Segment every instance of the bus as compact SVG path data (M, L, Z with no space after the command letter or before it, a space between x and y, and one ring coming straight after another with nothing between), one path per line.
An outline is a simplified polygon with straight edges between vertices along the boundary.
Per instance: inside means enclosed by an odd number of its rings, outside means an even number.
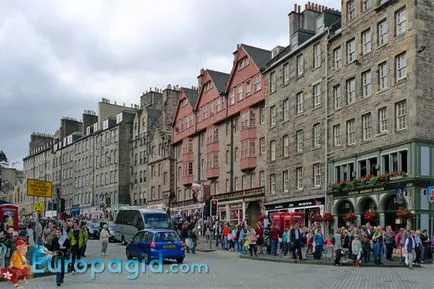
M128 206L120 208L115 221L116 228L115 229L115 240L120 242L124 245L128 243L134 236L138 231L145 229L166 229L170 228L170 217L164 210L143 208L143 207Z

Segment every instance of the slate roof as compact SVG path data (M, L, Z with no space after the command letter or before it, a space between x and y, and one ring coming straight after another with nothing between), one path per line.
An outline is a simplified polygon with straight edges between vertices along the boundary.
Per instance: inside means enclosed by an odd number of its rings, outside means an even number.
M228 74L217 71L211 70L207 69L209 70L207 70L219 93L224 93L226 88L227 83L229 79L230 75Z
M266 64L271 60L271 51L251 46L244 44L242 44L242 45L246 51L260 69L261 69L265 68Z
M150 126L151 127L155 127L156 123L158 122L162 115L162 110L148 107L144 109L146 109Z
M197 90L189 89L190 88L185 88L183 87L182 89L185 93L186 97L188 100L192 108L193 106L193 109L196 105L197 100L198 98L198 94Z

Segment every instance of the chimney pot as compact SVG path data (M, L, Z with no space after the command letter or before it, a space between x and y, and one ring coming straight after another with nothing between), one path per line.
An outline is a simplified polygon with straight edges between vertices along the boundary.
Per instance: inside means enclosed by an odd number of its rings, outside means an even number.
M297 12L297 4L295 2L294 7L294 12Z
M301 5L298 5L298 12L300 15L301 11Z
M317 11L319 11L318 4L315 4L315 11L319 12Z
M311 8L311 4L310 0L307 4L307 9L310 10Z

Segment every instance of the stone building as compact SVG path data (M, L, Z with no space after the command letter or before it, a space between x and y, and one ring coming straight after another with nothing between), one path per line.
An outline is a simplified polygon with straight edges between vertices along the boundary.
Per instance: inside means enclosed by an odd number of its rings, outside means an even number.
M327 124L327 75L328 71L327 62L328 38L329 32L339 28L340 22L340 13L315 4L307 4L302 12L300 6L295 5L294 9L289 15L290 44L286 48L278 47L272 50L273 55L264 72L266 80L265 88L266 92L266 141L262 146L262 151L266 156L267 166L266 184L267 200L266 207L268 214L279 211L301 212L305 214L305 222L307 226L309 213L322 214L325 210L325 194L327 187L326 176Z
M427 197L427 187L432 185L433 171L433 149L434 135L432 129L434 122L432 115L433 107L434 12L432 0L404 1L387 0L373 1L350 0L342 2L342 28L331 35L329 40L328 63L329 67L327 124L328 130L328 175L329 179L328 204L331 210L336 216L336 225L344 224L342 216L351 211L357 215L356 223L361 224L367 222L363 214L369 210L374 211L379 215L372 222L376 224L398 226L405 225L406 219L396 218L395 212L400 206L409 209L413 214L411 221L414 228L428 229L434 232L433 213L433 205L429 204Z

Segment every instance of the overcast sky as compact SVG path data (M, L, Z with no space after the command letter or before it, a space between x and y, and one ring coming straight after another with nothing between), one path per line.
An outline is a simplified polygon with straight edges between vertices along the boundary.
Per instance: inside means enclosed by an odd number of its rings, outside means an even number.
M27 155L30 135L33 131L53 134L60 124L60 119L65 116L80 118L82 112L87 109L96 110L98 101L103 97L119 103L139 103L139 96L150 87L164 88L169 84L191 87L196 84L196 77L202 67L229 73L232 65L232 53L240 42L270 50L277 45L288 46L288 14L293 8L295 0L140 0L98 0L87 1L45 0L32 1L16 0L0 0L0 150L5 151L11 163L18 161L17 168L22 168L22 158ZM340 8L340 0L325 0L320 3L329 7ZM303 6L307 1L296 1Z

